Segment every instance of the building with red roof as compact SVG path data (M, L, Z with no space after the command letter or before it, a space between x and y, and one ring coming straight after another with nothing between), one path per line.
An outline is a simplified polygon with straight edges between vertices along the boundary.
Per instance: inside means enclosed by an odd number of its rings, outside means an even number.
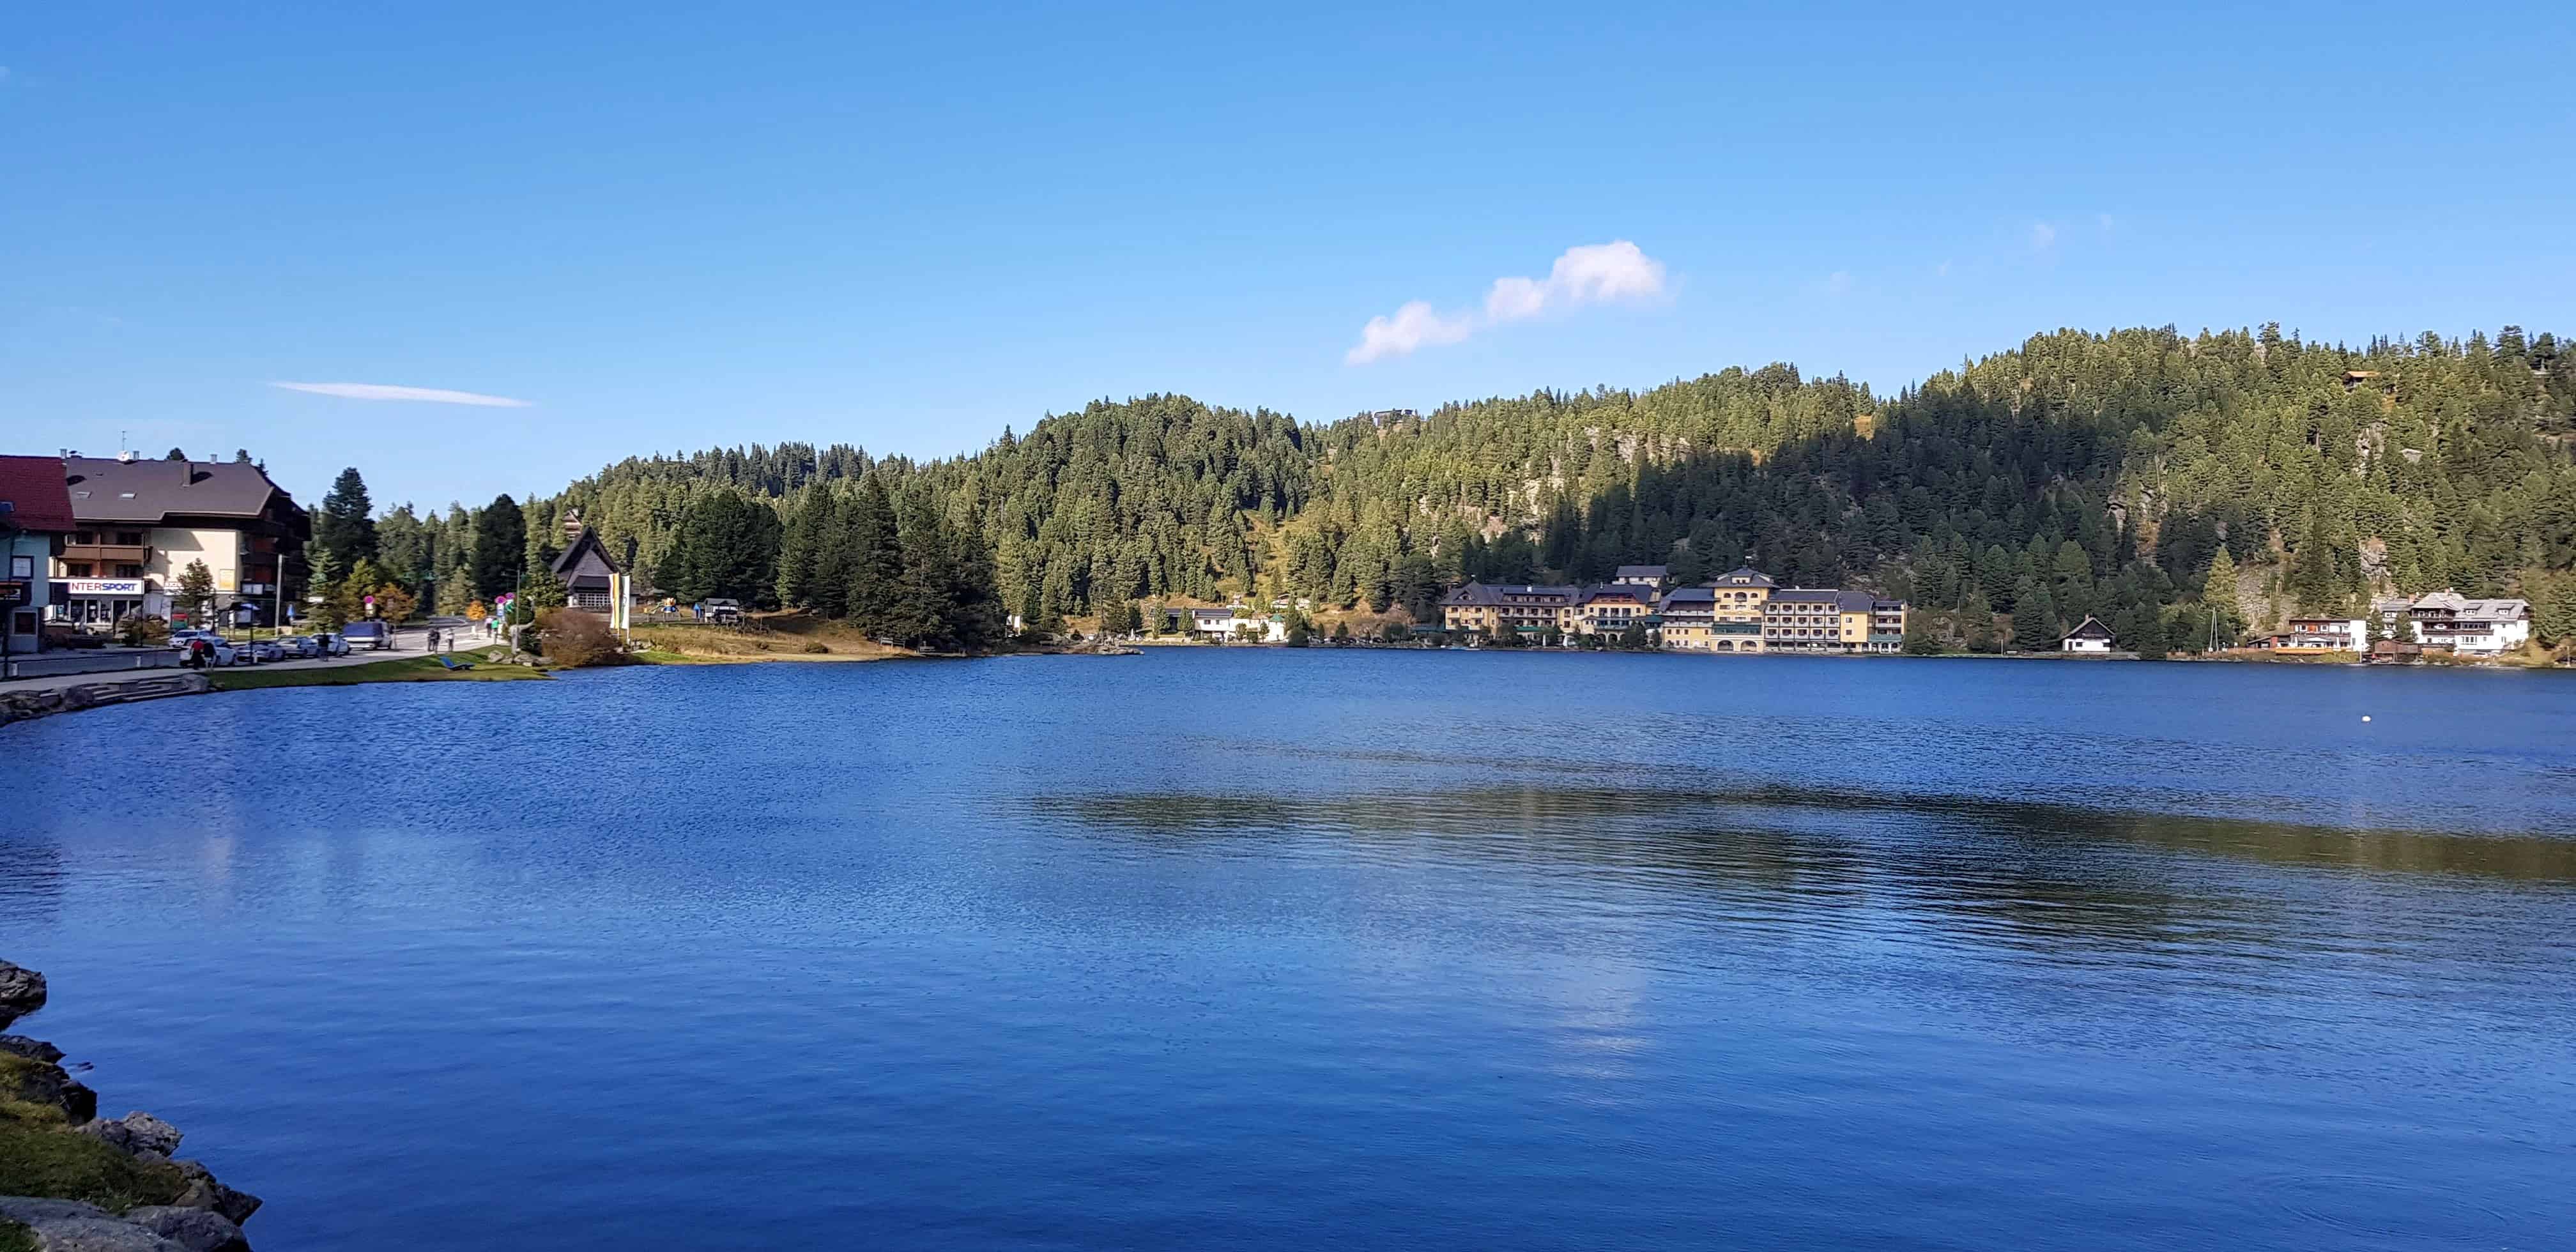
M61 458L48 456L0 456L0 655L16 655L42 650L41 622L49 602L49 565L68 535L77 529Z

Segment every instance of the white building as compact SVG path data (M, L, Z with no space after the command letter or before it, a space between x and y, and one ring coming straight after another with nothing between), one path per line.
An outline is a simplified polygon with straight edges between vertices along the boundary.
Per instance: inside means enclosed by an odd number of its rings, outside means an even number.
M2491 656L2521 648L2530 638L2529 602L2522 599L2471 599L2447 589L2418 597L2408 612L2419 642L2426 647L2450 651L2457 654Z
M2288 620L2288 631L2281 639L2281 646L2289 648L2349 651L2358 653L2366 650L2368 643L2368 618L2353 618L2295 617Z
M2109 653L2112 649L2113 633L2096 618L2089 616L2061 640L2061 650L2070 653Z

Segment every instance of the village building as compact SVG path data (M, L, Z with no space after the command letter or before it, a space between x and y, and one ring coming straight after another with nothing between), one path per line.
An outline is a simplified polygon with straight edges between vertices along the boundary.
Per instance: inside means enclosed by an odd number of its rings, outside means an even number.
M2279 636L2280 647L2289 650L2325 652L2336 651L2359 653L2368 647L2368 618L2292 617L2287 623L2288 629Z
M2447 589L2416 598L2408 612L2418 641L2428 650L2446 651L2461 655L2493 656L2522 647L2530 637L2529 603L2522 599L2472 599Z
M2061 639L2062 652L2100 654L2112 651L2114 640L2113 632L2096 618L2088 615L2077 627Z
M1710 582L1717 621L1760 623L1763 619L1765 606L1769 595L1776 585L1768 576L1748 567L1741 567Z
M1638 584L1658 591L1669 578L1669 567L1662 565L1623 565L1616 568L1612 582L1619 584Z
M79 624L103 627L130 613L171 617L171 594L188 565L202 561L212 577L219 612L238 613L260 623L281 620L279 596L292 605L303 595L310 524L306 511L254 463L139 459L128 453L115 458L64 457L58 464L78 526L55 559L49 617Z
M1841 592L1831 589L1788 588L1771 590L1763 604L1761 632L1767 651L1818 652L1842 650Z
M1552 630L1564 635L1572 633L1582 590L1571 586L1501 585L1470 583L1445 595L1440 603L1444 627L1453 632L1491 633L1500 631L1540 635Z
M624 571L610 555L595 530L579 524L577 518L572 525L571 543L552 563L551 570L566 586L568 607L606 614L612 611Z
M1585 635L1620 635L1634 625L1650 629L1660 624L1656 614L1657 602L1656 592L1651 584L1623 582L1596 586L1586 589L1579 600L1573 620L1574 633Z
M59 457L0 456L0 656L29 654L42 649L42 621L50 604L53 585L48 576L54 555L78 529Z

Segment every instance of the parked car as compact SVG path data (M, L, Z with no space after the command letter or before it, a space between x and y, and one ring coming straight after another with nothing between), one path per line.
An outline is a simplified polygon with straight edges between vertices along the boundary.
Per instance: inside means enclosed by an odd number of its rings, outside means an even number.
M379 621L361 621L348 624L341 633L350 649L387 650L391 648L391 627L386 623Z
M326 656L347 656L350 650L349 644L343 636L335 633L325 633L313 637L320 654Z
M203 654L207 664L217 666L229 666L253 663L248 649L238 647L215 633L207 631L181 631L173 634L170 639L171 645L181 650L184 656Z
M320 646L313 636L296 635L283 637L275 642L285 657L292 659L311 659L322 655Z
M250 653L254 663L269 663L287 659L287 654L281 642L273 639L254 641L244 645Z

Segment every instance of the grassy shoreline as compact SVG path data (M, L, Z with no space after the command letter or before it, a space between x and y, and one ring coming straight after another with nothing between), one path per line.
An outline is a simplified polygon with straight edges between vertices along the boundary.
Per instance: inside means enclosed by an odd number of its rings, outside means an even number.
M473 668L451 671L430 656L401 657L368 663L314 668L276 669L226 669L207 672L215 692L296 687L359 685L386 682L484 681L542 680L551 677L545 670L532 666L497 663L494 658L507 655L499 648L453 653L454 659L472 664Z

